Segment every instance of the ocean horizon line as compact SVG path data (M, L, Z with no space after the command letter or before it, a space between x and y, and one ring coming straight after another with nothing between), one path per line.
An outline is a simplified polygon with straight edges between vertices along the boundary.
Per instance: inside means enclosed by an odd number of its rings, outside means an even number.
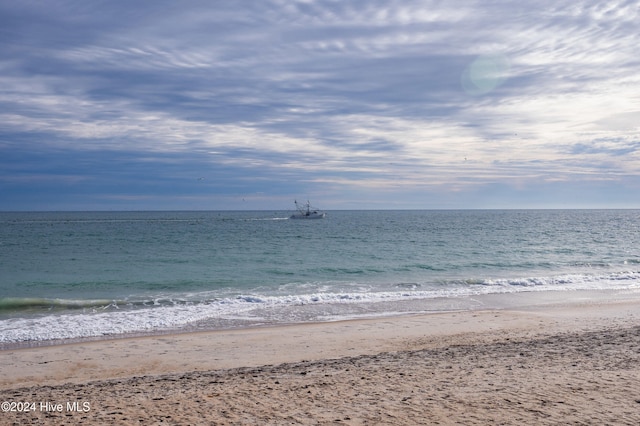
M490 208L362 208L358 209L344 208L323 208L322 211L347 212L369 211L394 212L426 212L431 211L435 212L476 211L587 211L629 211L640 210L640 207L543 207L521 208L502 207ZM155 213L194 212L274 212L294 211L294 208L278 208L268 209L263 209L112 209L108 210L102 209L92 209L80 210L76 209L62 210L4 210L0 209L0 214L3 213Z

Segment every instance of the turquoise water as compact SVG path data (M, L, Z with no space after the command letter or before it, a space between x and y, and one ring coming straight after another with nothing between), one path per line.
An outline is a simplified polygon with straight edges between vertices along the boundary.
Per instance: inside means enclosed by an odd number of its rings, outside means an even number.
M640 210L570 210L510 211L329 211L326 219L312 221L288 220L289 212L110 212L0 213L0 343L63 339L205 327L212 328L248 324L330 319L363 315L382 315L398 309L398 303L411 300L411 310L435 310L453 305L433 301L459 300L481 294L555 291L559 300L570 291L619 289L640 290Z

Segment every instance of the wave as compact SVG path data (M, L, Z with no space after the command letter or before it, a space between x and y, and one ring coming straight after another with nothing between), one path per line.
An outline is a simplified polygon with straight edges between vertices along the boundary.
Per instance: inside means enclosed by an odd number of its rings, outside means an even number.
M195 303L210 303L213 301L207 300L188 300L184 298L176 297L156 297L136 300L86 299L18 298L0 298L0 314L8 314L25 313L25 314L42 312L81 311L89 310L94 312L108 310L127 310L148 308L166 306L193 305Z
M477 282L479 285L502 288L519 287L529 288L536 287L543 287L548 290L559 289L572 290L603 289L620 289L621 285L624 289L628 286L637 287L640 283L640 272L636 271L624 271L622 272L614 272L606 274L568 274L555 276L551 276L495 279L484 279Z
M33 298L0 298L0 310L14 314L12 318L0 320L0 344L61 339L71 339L121 335L131 333L150 333L193 326L198 323L223 320L230 322L249 318L254 322L287 321L292 311L319 305L326 318L335 317L336 306L370 304L363 310L370 314L378 309L375 304L408 300L466 297L486 294L513 293L532 291L593 290L640 290L640 271L627 271L595 275L575 274L541 277L454 280L437 284L403 282L390 285L386 291L338 291L338 286L327 286L322 292L282 295L256 294L249 293L217 298L210 293L193 294L182 297L151 297L134 301L41 299ZM49 310L43 314L29 315L31 309Z
M52 310L63 309L67 310L106 307L117 304L117 301L105 299L88 300L76 299L67 299L31 298L0 298L0 313L16 311L45 310Z

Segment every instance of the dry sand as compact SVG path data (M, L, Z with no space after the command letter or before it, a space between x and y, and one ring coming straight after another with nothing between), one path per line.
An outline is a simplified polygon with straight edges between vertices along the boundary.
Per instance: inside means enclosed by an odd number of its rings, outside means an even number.
M8 402L2 409L21 409L25 412L1 411L0 424L185 424L372 424L519 424L640 424L640 302L616 302L603 304L559 305L516 311L474 311L172 335L73 344L0 352L0 401Z

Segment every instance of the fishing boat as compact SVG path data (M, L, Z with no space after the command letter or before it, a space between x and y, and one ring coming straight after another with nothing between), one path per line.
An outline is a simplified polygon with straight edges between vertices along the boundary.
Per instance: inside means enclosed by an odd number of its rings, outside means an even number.
M306 204L299 204L296 199L295 203L297 212L290 216L291 219L321 219L325 217L326 213L322 212L311 206L309 201L306 202Z

